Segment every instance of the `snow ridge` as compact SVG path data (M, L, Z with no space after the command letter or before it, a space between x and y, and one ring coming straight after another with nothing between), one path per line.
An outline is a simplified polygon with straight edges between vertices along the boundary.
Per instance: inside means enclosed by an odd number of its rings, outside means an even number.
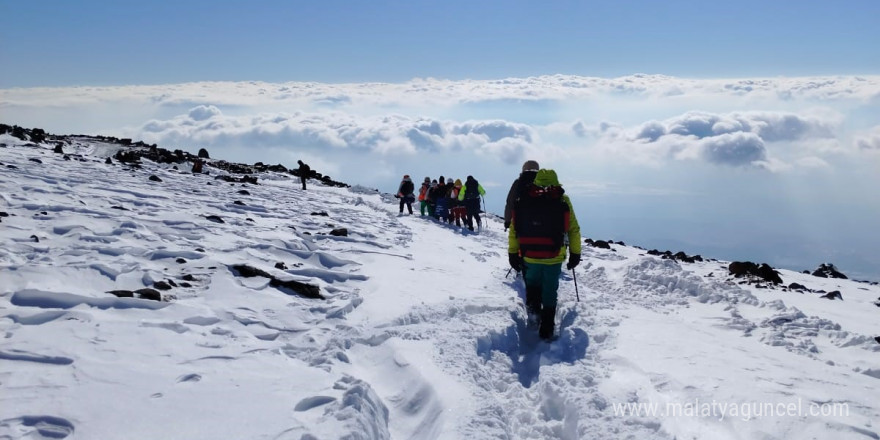
M258 184L218 180L224 171L195 175L144 159L141 169L106 161L115 148L85 137L72 140L73 161L52 152L52 147L0 136L0 264L0 438L162 438L358 439L659 438L878 438L880 411L876 331L880 287L780 270L785 283L797 282L817 291L841 291L843 300L828 300L813 292L753 284L729 276L726 261L686 263L659 258L634 247L613 244L609 250L584 246L583 265L562 275L555 342L541 342L523 314L523 279L507 271L506 236L496 216L491 215L479 235L417 216L398 216L395 198L361 187L341 188L315 183L303 192L291 175L261 172ZM621 411L621 406L695 402L846 405L847 414L739 416L654 414ZM323 299L305 296L285 283L313 285ZM329 235L336 228L347 228L348 236Z

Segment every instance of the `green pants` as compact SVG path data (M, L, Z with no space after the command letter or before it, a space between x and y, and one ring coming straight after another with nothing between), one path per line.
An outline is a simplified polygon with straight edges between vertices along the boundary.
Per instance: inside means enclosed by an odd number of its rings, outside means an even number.
M541 291L542 306L545 308L550 307L556 307L557 303L557 292L559 285L559 279L561 272L562 263L554 264L538 264L525 262L525 282L527 286L531 286L535 288L540 287Z
M428 207L428 205L427 201L423 200L421 201L420 202L420 211L422 216L426 215L426 211Z

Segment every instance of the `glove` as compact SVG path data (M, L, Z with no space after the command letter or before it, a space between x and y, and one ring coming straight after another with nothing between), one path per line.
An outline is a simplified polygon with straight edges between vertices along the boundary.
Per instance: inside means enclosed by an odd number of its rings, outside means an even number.
M566 267L570 270L577 266L580 262L581 258L581 254L570 254L568 262Z
M504 231L506 232L510 226L510 222L506 221L504 223Z
M509 264L515 271L519 272L522 270L523 260L517 253L509 253Z

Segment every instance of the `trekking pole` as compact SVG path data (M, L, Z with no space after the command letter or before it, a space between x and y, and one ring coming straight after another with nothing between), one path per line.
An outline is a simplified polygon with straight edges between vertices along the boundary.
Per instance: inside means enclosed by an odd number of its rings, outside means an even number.
M576 291L576 296L578 303L579 301L579 296L577 280L575 270L574 272L574 268L571 268L574 281L574 283Z
M486 214L486 224L488 230L488 219L489 221L488 211L486 210L485 199L482 195L481 197L483 205L483 210Z
M506 278L508 278L510 273L512 269L513 268L509 268L509 269L505 277Z

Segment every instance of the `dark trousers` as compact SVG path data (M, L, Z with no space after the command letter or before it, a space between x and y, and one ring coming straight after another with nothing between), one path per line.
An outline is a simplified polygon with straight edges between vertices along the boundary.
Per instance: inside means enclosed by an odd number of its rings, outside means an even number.
M413 214L412 204L413 202L411 198L407 196L405 196L400 198L399 211L401 213L403 213L404 207L405 206L407 207L409 214Z
M303 176L300 176L302 187L303 190L306 190L306 183L307 177Z

